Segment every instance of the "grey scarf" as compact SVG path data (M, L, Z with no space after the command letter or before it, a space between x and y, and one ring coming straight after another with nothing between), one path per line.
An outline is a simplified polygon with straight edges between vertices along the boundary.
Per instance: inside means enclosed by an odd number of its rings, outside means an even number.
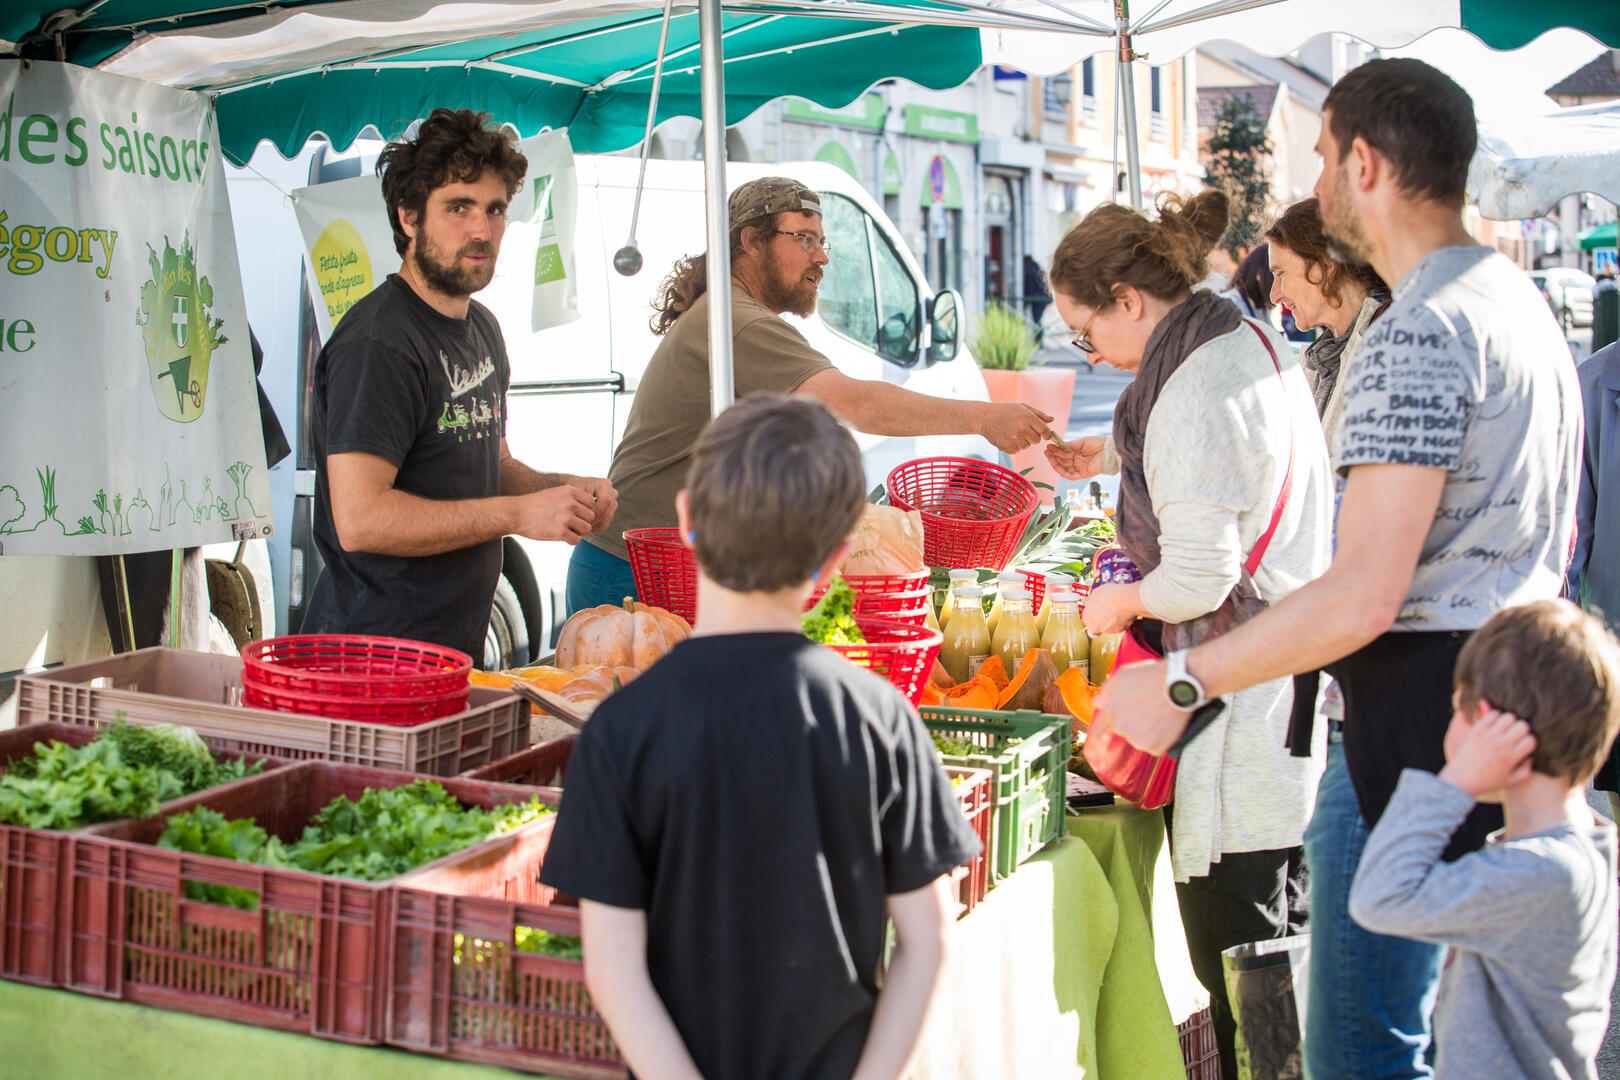
M1312 374L1314 400L1319 416L1324 416L1340 373L1342 354L1360 319L1363 303L1342 335L1337 336L1324 332L1306 347L1301 357L1301 365ZM1389 295L1376 291L1371 297L1381 302L1374 319L1388 303Z

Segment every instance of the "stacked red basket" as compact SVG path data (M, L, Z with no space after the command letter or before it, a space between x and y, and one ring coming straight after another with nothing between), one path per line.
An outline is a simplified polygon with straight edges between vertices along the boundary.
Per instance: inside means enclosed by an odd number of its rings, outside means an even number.
M466 708L472 658L456 650L408 639L351 635L293 635L250 642L243 650L243 704L281 712L409 727L458 713Z
M858 618L868 618L898 622L919 626L924 624L932 603L932 590L928 585L929 574L926 569L909 574L891 575L844 575L854 595L853 614ZM827 587L824 583L815 588L805 606L807 612L825 594Z
M918 705L930 671L943 640L941 632L930 628L891 621L856 617L856 623L866 641L860 645L827 645L851 661L887 678L914 706Z
M627 530L623 534L639 601L671 611L693 624L696 620L697 588L695 562L691 550L682 540L677 528L644 528Z

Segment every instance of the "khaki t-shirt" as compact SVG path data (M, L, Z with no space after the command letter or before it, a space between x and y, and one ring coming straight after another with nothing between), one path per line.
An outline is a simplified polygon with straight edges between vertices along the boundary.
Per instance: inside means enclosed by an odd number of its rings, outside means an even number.
M618 505L610 530L584 538L587 542L621 558L628 558L621 533L629 529L676 526L674 496L685 484L692 448L710 417L707 293L677 319L652 355L637 391L624 436L615 453L609 476L618 494ZM756 392L790 394L810 377L833 366L793 327L733 282L731 290L735 394L739 399Z

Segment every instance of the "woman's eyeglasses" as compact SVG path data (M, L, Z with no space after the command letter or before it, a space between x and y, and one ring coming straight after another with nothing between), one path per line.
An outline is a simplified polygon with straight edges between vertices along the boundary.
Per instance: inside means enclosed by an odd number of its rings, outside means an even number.
M1095 319L1102 309L1096 309L1083 327L1078 331L1073 339L1072 344L1086 354L1092 354L1095 350L1095 344L1089 340L1089 332Z
M823 237L803 232L780 230L773 230L774 234L794 237L799 239L800 245L805 254L812 256L818 252L830 253L831 243Z

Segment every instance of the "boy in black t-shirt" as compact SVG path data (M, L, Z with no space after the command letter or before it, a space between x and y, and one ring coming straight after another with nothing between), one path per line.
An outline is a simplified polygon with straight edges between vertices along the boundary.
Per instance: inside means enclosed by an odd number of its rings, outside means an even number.
M864 479L857 445L825 407L810 399L760 395L735 405L711 424L697 445L677 516L698 563L700 620L693 636L597 710L575 746L555 834L541 871L542 882L580 898L587 982L620 1048L637 1076L725 1079L901 1078L908 1070L942 969L954 903L945 875L979 850L916 713L891 685L800 634L800 613L813 583L841 564L863 503ZM886 915L894 920L898 942L880 994L877 983Z

